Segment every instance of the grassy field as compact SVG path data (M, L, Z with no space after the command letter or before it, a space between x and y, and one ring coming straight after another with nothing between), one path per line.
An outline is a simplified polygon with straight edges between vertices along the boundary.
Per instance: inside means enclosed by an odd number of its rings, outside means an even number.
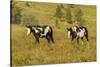
M50 43L49 45L46 39L40 39L40 44L34 44L35 40L33 35L31 34L30 36L26 36L26 30L25 26L15 24L11 24L12 28L12 34L11 38L12 44L12 65L31 65L44 64L48 64L65 63L70 63L83 62L87 62L96 61L96 7L94 6L79 6L82 10L84 12L84 16L86 23L85 21L85 26L86 26L89 32L89 43L85 42L85 43L83 46L81 43L79 44L76 43L76 41L72 43L70 41L67 37L67 34L66 29L68 26L68 24L61 23L60 25L60 29L56 28L54 25L54 19L52 19L52 16L54 12L54 10L56 6L55 4L52 5L48 4L44 4L40 3L38 6L37 3L34 3L34 8L25 8L25 13L31 13L39 20L39 24L48 24L52 26L54 33L54 38L55 42L54 44ZM44 8L41 7L43 6Z

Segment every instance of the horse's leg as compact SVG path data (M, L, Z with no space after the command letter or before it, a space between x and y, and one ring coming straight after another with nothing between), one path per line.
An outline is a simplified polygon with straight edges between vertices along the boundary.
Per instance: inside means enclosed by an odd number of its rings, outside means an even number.
M50 43L50 38L47 34L46 37L47 41L48 39L48 43Z
M52 43L54 43L53 33L52 32L50 36Z
M72 36L71 42L72 41L73 41L75 37Z
M87 41L87 44L89 44L89 43L88 40L89 42L88 35L89 34L86 34L85 37Z
M36 38L35 42L36 44L39 43L39 36L37 35L35 35L35 40Z
M73 40L76 38L72 37L71 42L73 45Z
M89 41L88 36L89 35L85 35L86 40Z
M77 37L77 44L79 44L79 37Z
M39 38L36 39L37 43L39 43Z
M46 38L48 42L48 47L51 49L49 50L53 50L53 49L50 42L51 38L50 35L46 35Z
M54 43L54 40L52 36L51 39L52 43Z
M82 36L81 38L82 42L82 46L84 44L83 41L84 41Z
M88 36L88 32L86 32L85 37L87 41L89 41Z

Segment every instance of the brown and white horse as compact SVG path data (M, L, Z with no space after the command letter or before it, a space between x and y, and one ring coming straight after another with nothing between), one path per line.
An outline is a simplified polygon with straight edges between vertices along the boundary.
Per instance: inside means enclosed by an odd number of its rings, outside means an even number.
M49 44L51 40L54 44L53 33L53 31L51 26L47 25L42 26L38 25L30 26L31 25L27 26L26 25L27 30L27 34L28 36L31 32L33 34L36 40L36 43L39 43L39 38L46 38Z
M79 39L81 39L82 41L82 45L83 43L84 38L83 40L84 37L85 37L87 41L89 41L88 38L88 31L86 27L80 26L82 27L72 26L74 27L67 28L68 36L69 39L70 37L72 42L74 39L77 39L77 43L79 43Z

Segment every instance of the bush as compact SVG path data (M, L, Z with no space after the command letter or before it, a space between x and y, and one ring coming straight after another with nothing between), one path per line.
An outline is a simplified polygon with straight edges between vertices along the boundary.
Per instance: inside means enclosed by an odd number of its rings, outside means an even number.
M66 17L65 15L66 20L68 23L72 23L72 20L71 9L70 7L67 7L65 11L66 11Z
M77 7L77 8L74 9L75 20L79 22L78 25L81 26L82 26L85 21L83 17L84 14L83 13L81 9Z
M38 24L38 20L36 20L36 18L34 16L30 15L23 15L22 20L22 21L21 25L34 25Z

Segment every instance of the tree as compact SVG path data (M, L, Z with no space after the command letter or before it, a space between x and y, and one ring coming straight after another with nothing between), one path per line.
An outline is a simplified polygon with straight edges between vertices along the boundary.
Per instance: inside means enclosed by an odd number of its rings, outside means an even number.
M60 6L63 10L64 9L64 5L62 4L60 4Z
M55 15L56 19L56 24L55 24L59 29L59 23L63 15L62 8L61 4L60 6L59 4L56 9Z
M28 7L32 7L32 3L31 2L27 2L24 4Z
M38 24L38 20L35 18L36 17L30 14L24 14L22 17L22 21L21 25L37 25Z
M62 16L63 15L61 7L58 5L56 9L55 17L60 19Z
M83 19L83 15L84 15L82 11L78 6L77 9L76 7L74 11L75 19L76 20L78 21L78 25L81 26L82 26L84 21L86 20Z
M16 9L15 20L16 23L19 24L21 23L21 18L22 14L21 16L21 11L20 7L17 7Z
M72 8L68 7L65 9L66 13L65 16L66 20L68 23L72 23L72 20L71 9Z
M69 4L67 5L71 8L74 8L74 4Z
M19 2L15 1L11 1L11 23L20 24L21 23L21 19L22 15L21 14L22 9L19 5L18 7L17 4Z

